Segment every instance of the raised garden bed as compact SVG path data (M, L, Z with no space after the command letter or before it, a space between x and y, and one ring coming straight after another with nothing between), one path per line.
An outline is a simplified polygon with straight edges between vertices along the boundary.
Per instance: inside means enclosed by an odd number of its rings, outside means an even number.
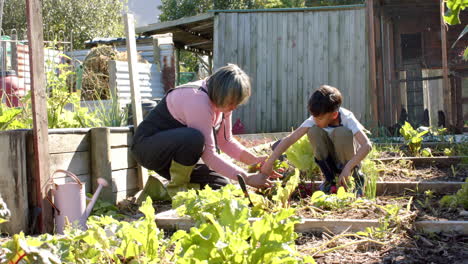
M336 234L343 232L355 232L362 231L368 227L378 227L380 224L378 219L321 219L303 218L301 223L295 225L295 232L304 233L314 232L312 233L331 232ZM433 221L425 220L423 221L416 221L414 224L417 229L424 232L457 232L468 235L468 221L449 221L451 220ZM196 224L188 217L180 217L175 210L169 210L156 215L156 223L159 228L170 230L188 230ZM255 222L258 218L250 218L250 222Z

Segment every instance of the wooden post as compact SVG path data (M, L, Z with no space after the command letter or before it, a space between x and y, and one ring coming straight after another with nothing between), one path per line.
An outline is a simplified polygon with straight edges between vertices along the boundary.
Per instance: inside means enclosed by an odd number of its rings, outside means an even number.
M378 100L377 82L376 75L376 63L375 36L374 13L374 0L368 0L366 8L367 10L367 17L368 37L369 47L368 51L369 57L369 68L370 88L371 110L372 116L372 120L377 127L379 123L379 116L377 100Z
M91 129L91 171L92 169L91 179L93 192L97 187L96 182L97 178L103 178L108 182L110 187L103 188L101 193L100 198L104 200L112 203L116 203L116 196L112 191L112 185L113 187L112 178L111 149L110 136L110 129L105 127Z
M166 33L168 34L153 35L153 40L156 40L155 46L156 44L160 53L159 56L160 69L162 74L162 78L163 87L166 92L170 89L174 88L175 86L176 71L174 53L174 45L173 40L172 33Z
M140 88L139 87L139 75L137 57L137 53L135 35L134 19L133 14L128 13L123 15L126 32L126 38L127 54L128 62L129 74L132 102L132 111L134 127L134 131L135 133L138 126L143 120L142 113ZM137 167L139 180L139 187L141 190L145 186L148 176L147 170L138 165Z
M440 0L440 9L441 31L442 62L443 74L443 80L444 102L444 109L446 116L446 126L448 127L453 124L452 103L451 91L450 84L448 77L448 72L447 49L446 27L443 16L444 14L444 0Z
M34 160L36 165L34 171L34 177L36 194L35 201L38 204L32 205L41 209L38 221L38 230L40 233L53 231L53 215L51 206L46 199L49 183L49 160L48 137L48 124L46 102L46 89L44 59L43 32L43 23L41 9L41 0L26 0L26 12L28 28L27 32L28 34L29 58L30 65L32 110L33 116L33 132Z
M175 51L176 55L175 57L176 67L176 81L177 79L175 86L180 85L180 49L178 48L177 47Z
M12 67L12 68L16 73L19 77L18 68L18 54L17 45L18 43L16 34L12 34L11 37L12 42L11 43L11 55L12 61L11 59Z

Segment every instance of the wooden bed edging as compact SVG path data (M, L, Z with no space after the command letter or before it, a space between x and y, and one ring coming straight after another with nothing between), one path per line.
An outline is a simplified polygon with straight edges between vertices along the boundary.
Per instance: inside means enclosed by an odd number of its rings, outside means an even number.
M325 232L330 232L337 234L345 231L348 232L355 232L362 231L367 227L378 227L380 222L376 219L372 219L368 220L364 219L314 219L306 218L300 223L296 224L295 231L299 233L303 233L312 232L316 233ZM415 228L420 231L431 233L432 232L457 232L468 236L468 221L417 221L415 224ZM156 217L156 223L159 228L171 230L188 230L194 226L194 222L188 217L179 217L174 209L157 214ZM258 218L250 218L249 221L254 222L258 220Z
M444 182L440 181L428 182L407 182L401 181L389 182L385 182L377 181L377 195L398 194L411 193L409 192L421 193L428 190L431 190L436 193L440 193L444 194L453 193L457 192L462 186L465 182ZM318 190L320 185L323 181L314 181L313 186L313 190Z
M451 165L455 165L462 162L463 159L468 159L468 156L437 156L435 157L399 157L383 158L373 159L373 161L381 162L383 163L387 163L396 162L400 160L408 161L412 161L415 166L430 165L434 165L442 167L450 167Z

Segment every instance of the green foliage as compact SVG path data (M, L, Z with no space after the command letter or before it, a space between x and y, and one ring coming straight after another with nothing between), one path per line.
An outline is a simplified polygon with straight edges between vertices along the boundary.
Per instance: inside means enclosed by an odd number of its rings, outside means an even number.
M2 102L0 104L0 130L5 130L9 127L21 126L18 124L18 120L17 117L23 112L21 108L11 108Z
M261 214L264 212L276 212L281 210L284 208L289 208L289 201L292 195L297 188L299 184L300 180L300 174L299 170L295 169L292 175L285 176L284 175L285 179L280 181L276 181L274 187L266 190L261 194L252 194L251 197L254 206L252 210L254 214Z
M457 206L462 206L465 210L468 209L468 178L467 178L461 189L457 191L457 193L453 195L446 195L440 200L440 204L447 207L454 208L459 207Z
M176 263L206 263L207 259L211 263L315 263L312 257L304 256L300 256L296 250L294 242L298 235L294 232L294 225L299 222L294 216L294 211L290 209L273 214L266 215L261 219L250 225L247 216L234 208L226 207L222 218L216 219L212 214L208 213L203 214L206 219L205 223L198 227L191 229L189 234L185 231L179 231L174 234L172 239L175 243L175 253L179 258Z
M92 39L96 37L115 37L124 36L122 17L122 12L125 11L127 0L63 0L59 1L53 0L42 0L42 11L45 35L47 38L47 31L57 32L62 31L68 34L73 31L73 45L75 49L84 48L84 42ZM3 16L3 29L7 31L11 29L17 29L19 32L26 31L27 26L26 22L25 1L19 0L10 0L5 2L4 7L4 14L9 14Z
M2 197L0 195L0 224L8 221L11 215L11 213L8 208Z
M366 198L371 199L375 199L376 195L377 183L377 181L379 177L379 171L376 165L376 162L370 159L371 158L367 158L362 161L362 171L366 178L365 190L365 194Z
M401 127L399 131L404 138L405 142L408 146L410 150L410 152L414 155L419 155L419 152L421 148L423 137L423 136L429 132L428 130L420 132L419 132L412 127L410 123L406 122L405 123L402 127Z
M430 157L434 156L432 154L432 150L429 148L423 148L421 151L421 156L426 157Z
M125 215L119 214L119 210L117 206L115 204L99 199L97 199L95 204L94 205L92 210L91 215L100 216L111 216L114 218L119 219L123 219ZM87 197L92 198L93 194L87 193Z
M163 233L157 227L155 223L155 212L149 197L139 209L146 217L133 222L120 222L110 217L91 217L88 222L88 231L83 231L76 229L66 228L64 236L52 236L47 234L36 237L25 237L23 233L14 235L12 239L1 246L6 253L0 257L2 263L23 263L159 263L168 260L167 243L163 238Z
M286 153L287 158L294 166L300 170L310 174L318 169L318 167L314 160L314 155L312 147L309 141L307 136L305 135L290 147L286 150L285 155Z
M468 1L466 0L445 0L447 8L444 17L445 22L451 25L454 25L462 23L461 22L459 18L459 13L463 10L468 6Z
M328 209L332 210L341 209L349 206L355 202L361 199L356 200L356 195L353 193L345 191L344 187L339 187L337 193L328 195L321 191L314 192L309 202L315 206L320 207L324 209Z
M223 211L224 207L229 207L238 208L238 210L243 210L243 208L248 208L249 201L244 198L243 191L233 185L228 185L219 190L213 190L208 186L204 189L197 192L196 190L190 190L186 192L179 192L172 200L172 207L177 209L178 215L189 215L197 222L203 221L205 218L203 215L204 212L208 212L216 218L220 218Z
M460 19L459 18L459 13L463 10L468 6L468 0L445 0L447 6L446 11L444 15L444 21L450 25L456 25L461 23ZM452 46L452 48L455 46L456 42L464 36L468 31L468 26L465 26L464 30L460 33L460 35L457 40L456 40ZM468 60L468 47L466 47L464 51L463 56L465 60Z

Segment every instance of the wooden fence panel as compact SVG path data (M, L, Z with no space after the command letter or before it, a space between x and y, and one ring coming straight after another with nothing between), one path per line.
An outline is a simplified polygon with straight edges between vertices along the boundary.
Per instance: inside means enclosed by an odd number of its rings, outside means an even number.
M340 89L345 97L342 106L352 111L361 122L366 122L368 109L366 102L368 102L367 48L365 26L365 8L360 7L351 9L294 11L242 12L220 12L215 17L215 41L214 52L215 68L230 62L236 63L248 73L252 81L252 95L248 103L234 111L233 120L240 118L249 133L289 131L293 128L297 128L308 116L307 106L308 96L322 84L330 84Z

